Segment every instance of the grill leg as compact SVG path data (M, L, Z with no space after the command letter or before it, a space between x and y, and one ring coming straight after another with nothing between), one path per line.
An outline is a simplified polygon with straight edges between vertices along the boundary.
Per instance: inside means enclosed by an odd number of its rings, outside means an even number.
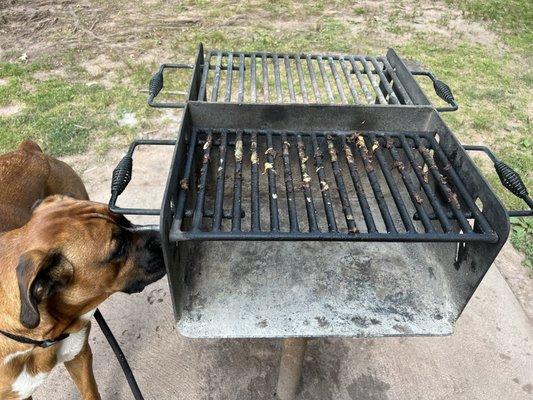
M284 339L280 364L276 393L279 400L293 400L297 393L302 373L303 361L308 339L304 338L292 338L290 339Z

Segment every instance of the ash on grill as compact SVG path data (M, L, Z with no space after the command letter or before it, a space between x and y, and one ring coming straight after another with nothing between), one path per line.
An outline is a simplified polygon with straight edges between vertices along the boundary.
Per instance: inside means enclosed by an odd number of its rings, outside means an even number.
M495 242L497 237L466 188L432 134L409 132L394 133L376 132L322 132L314 133L274 131L198 129L192 133L187 152L184 174L180 179L176 216L184 215L172 225L171 236L174 240L200 239L205 240L323 240L482 241ZM269 204L269 214L260 213L261 203ZM453 213L454 221L445 213L449 208ZM469 222L465 212L475 217Z

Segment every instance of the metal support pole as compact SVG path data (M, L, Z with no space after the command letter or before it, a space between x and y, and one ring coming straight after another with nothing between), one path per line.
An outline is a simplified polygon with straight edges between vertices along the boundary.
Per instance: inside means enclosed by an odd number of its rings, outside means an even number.
M276 392L278 400L293 400L297 393L302 374L303 362L308 339L304 338L292 338L288 339L284 339L278 377L277 388Z

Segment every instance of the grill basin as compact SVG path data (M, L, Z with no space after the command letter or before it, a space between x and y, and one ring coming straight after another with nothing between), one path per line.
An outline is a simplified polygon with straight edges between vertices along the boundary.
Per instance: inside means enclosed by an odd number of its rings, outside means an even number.
M114 171L110 209L118 213L161 215L160 230L177 323L181 332L192 337L251 337L441 335L451 333L454 324L509 235L509 215L437 112L458 109L450 88L428 71L410 71L391 48L385 57L207 51L200 45L195 65L163 64L150 82L148 103L154 107L185 108L177 141L148 141L152 144L176 146L161 210L122 209L115 204L131 177L132 156L136 141ZM163 87L163 72L168 68L192 68L192 77L186 103L163 103L154 101ZM533 203L519 175L484 147L468 148L487 152L505 186L532 207ZM412 76L425 75L432 79L436 94L450 106L435 109ZM509 211L513 215L528 215L531 211Z
M433 107L354 106L235 104L191 102L186 106L162 209L161 230L178 327L183 334L194 337L382 336L399 335L441 335L451 333L456 320L508 236L509 226L506 211ZM358 196L345 146L351 150L363 197ZM305 162L311 181L306 182L301 163ZM307 200L305 183L309 183L312 203ZM328 203L334 216L328 219Z

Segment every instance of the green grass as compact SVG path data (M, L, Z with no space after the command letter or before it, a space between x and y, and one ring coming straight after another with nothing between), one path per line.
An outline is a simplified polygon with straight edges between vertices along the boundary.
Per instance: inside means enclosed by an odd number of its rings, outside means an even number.
M460 9L464 15L472 19L484 21L488 22L494 30L502 34L503 39L510 45L524 49L530 52L533 44L533 7L530 0L446 0L447 3Z
M0 87L0 107L13 103L22 105L22 110L15 115L0 118L0 152L11 150L23 139L30 138L39 142L46 151L57 156L70 155L86 151L92 139L121 135L127 138L132 137L132 128L120 127L117 122L125 112L134 112L139 115L144 115L146 109L138 96L132 95L131 89L124 85L115 85L110 89L98 84L90 84L80 81L72 81L60 78L52 78L42 81L35 79L31 73L44 69L38 64L0 63L0 77L8 81Z

